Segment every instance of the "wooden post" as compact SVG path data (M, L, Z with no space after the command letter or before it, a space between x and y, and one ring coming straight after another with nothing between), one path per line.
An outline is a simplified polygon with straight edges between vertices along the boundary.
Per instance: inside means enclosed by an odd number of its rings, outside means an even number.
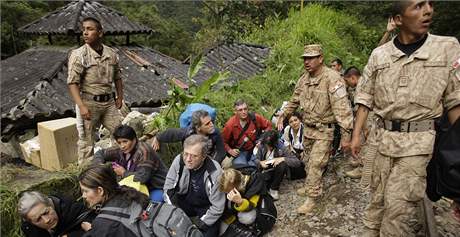
M126 36L126 45L129 45L130 37L129 32Z

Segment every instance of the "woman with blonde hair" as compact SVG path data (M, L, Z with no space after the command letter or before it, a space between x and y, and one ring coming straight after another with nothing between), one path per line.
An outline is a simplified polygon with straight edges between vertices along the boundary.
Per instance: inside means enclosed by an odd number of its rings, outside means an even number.
M276 207L274 205L272 197L267 193L265 181L261 174L256 172L250 175L245 175L236 169L229 168L224 170L219 180L219 187L220 191L227 193L227 202L226 209L223 216L223 224L221 230L222 236L260 236L270 231L275 223L277 215Z

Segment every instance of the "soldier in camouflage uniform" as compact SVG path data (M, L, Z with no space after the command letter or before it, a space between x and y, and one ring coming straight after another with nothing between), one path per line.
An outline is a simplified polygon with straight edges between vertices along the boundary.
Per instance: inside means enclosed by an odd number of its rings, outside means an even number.
M320 45L305 45L303 57L306 71L298 81L291 99L285 109L283 117L286 117L293 112L300 106L303 110L304 136L304 146L309 153L304 155L307 160L305 160L307 176L305 186L297 192L307 194L307 199L303 205L298 208L298 213L305 214L310 213L314 207L319 197L322 193L322 175L329 159L334 129L334 123L338 123L341 127L342 139L342 144L344 145L349 142L353 119L351 107L347 97L347 93L345 83L338 73L323 64L323 53ZM282 127L282 122L278 122L278 128ZM277 121L283 121L282 118Z
M365 233L361 236L415 236L414 226L417 218L417 203L423 199L426 183L426 167L432 155L435 137L434 120L441 116L443 109L447 110L450 122L456 121L460 116L460 71L459 67L460 45L455 38L432 35L428 33L433 13L432 2L412 0L393 3L393 18L401 31L394 39L374 49L364 70L362 79L359 83L355 103L359 105L351 145L352 154L357 157L361 146L360 135L370 108L378 116L376 134L376 145L371 182L371 199L365 210L363 221L365 226Z
M97 19L88 17L82 21L82 28L85 45L72 51L69 57L68 64L68 77L67 81L71 96L76 104L77 125L79 134L78 149L79 164L91 158L93 154L94 140L96 130L100 124L109 129L110 133L122 122L122 116L118 109L122 107L123 93L123 86L119 71L118 60L118 56L113 49L106 46L101 43L103 33L101 24ZM115 84L117 96L112 92L112 84Z
M356 87L361 76L361 73L358 68L352 66L348 68L347 68L344 73L344 77L343 77L346 83L347 87L348 97L351 103L351 104L354 116L358 107L354 105L354 99L356 92ZM345 172L345 175L351 178L361 178L361 167L362 163L360 159L356 159L348 153L345 155L348 156L350 165L355 169ZM363 135L367 134L366 133L365 131ZM368 125L370 124L365 124ZM367 125L366 128L368 127Z

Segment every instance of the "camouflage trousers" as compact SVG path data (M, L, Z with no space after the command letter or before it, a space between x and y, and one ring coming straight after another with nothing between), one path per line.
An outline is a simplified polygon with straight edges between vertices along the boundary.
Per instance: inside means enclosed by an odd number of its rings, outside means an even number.
M305 170L307 174L305 185L308 197L317 198L322 194L322 176L325 169L328 163L332 142L332 140L323 140L311 139L304 137L304 152L302 156L305 164Z
M94 150L94 147L96 131L100 126L101 124L110 131L111 135L117 126L121 124L122 118L120 111L116 107L115 103L113 100L106 102L99 102L87 100L83 99L83 103L87 106L91 114L91 120L86 120L82 118L79 109L76 105L77 128L79 136L78 145L78 160L80 164L87 160L92 158Z
M374 162L371 183L371 199L365 210L363 220L364 225L368 228L380 231L380 237L398 237L402 236L407 237L415 236L414 229L418 222L417 217L418 204L423 198L425 193L426 179L426 167L432 155L421 155L397 158L385 156L377 152Z

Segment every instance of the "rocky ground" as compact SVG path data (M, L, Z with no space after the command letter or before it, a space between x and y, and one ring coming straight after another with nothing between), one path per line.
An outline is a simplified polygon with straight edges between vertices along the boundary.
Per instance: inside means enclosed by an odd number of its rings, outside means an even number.
M280 190L280 199L276 203L278 211L278 220L272 232L267 235L268 237L295 236L329 237L348 236L360 236L363 229L361 220L363 212L369 198L369 194L367 190L360 188L359 180L354 180L344 176L343 172L351 169L343 158L331 160L329 167L325 174L324 183L324 195L321 202L311 216L297 215L296 210L303 202L306 199L297 195L296 190L302 186L304 180L290 181L284 181ZM434 212L440 237L460 237L460 224L453 219L449 209L450 203L446 200L442 200L434 204ZM423 227L419 223L420 232L420 236L424 236L423 231Z

